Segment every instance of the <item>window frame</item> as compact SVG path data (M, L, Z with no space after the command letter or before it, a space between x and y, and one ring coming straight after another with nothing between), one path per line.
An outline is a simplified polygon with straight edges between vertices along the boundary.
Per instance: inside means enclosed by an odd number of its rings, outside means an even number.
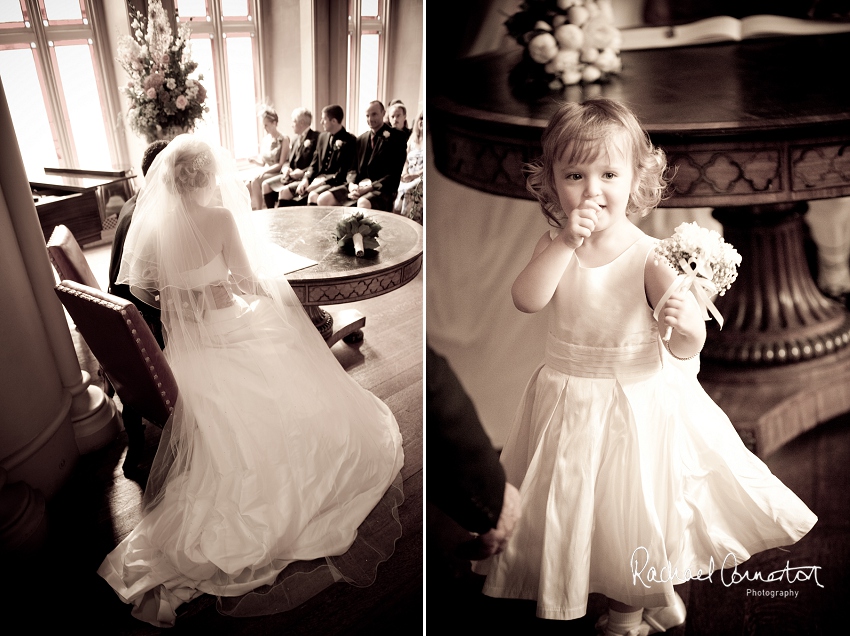
M0 45L3 49L28 48L34 51L33 57L57 157L58 167L82 169L88 168L79 164L76 143L71 128L53 43L66 44L88 44L92 62L92 66L98 91L98 100L104 120L104 127L110 162L113 167L130 167L129 155L122 127L117 124L121 110L106 31L100 25L105 24L105 16L101 2L94 0L78 0L81 10L81 22L65 20L49 21L43 0L15 0L21 5L24 27L7 24L0 30Z
M196 19L197 15L182 20L178 14L179 0L176 7L173 0L168 0L169 8L163 0L163 5L178 24L189 23L193 37L204 37L210 39L212 53L219 133L222 145L233 153L235 146L232 121L230 84L227 71L227 61L226 40L228 35L249 36L252 40L252 55L254 74L255 102L259 104L266 93L265 86L263 61L262 16L260 0L247 0L249 15L247 19L241 19L236 16L222 16L220 0L204 0L208 13L205 20ZM257 120L257 141L263 138L262 123ZM237 156L237 160L246 158Z
M362 7L362 0L349 0L348 31L348 58L347 111L349 115L349 121L353 121L351 115L355 117L354 121L362 120L360 92L361 40L363 35L376 33L379 37L378 82L376 93L373 99L381 100L386 107L386 94L388 67L390 10L392 0L378 0L378 16L365 18L361 17Z

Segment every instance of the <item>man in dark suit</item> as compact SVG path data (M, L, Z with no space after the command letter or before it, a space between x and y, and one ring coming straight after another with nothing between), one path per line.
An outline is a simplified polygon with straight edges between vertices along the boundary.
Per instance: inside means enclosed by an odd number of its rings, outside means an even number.
M474 406L446 360L426 346L426 425L429 457L437 468L427 473L428 500L437 506L464 528L479 535L466 549L472 558L483 558L501 552L507 544L519 515L519 494L516 488L506 481L504 471L486 433L480 423Z
M329 105L322 109L321 125L324 131L319 136L311 163L300 181L285 188L279 193L280 205L293 205L316 204L319 193L344 183L348 172L353 168L356 158L356 138L344 128L342 123L344 116L343 109L338 105Z
M116 283L119 271L126 239L132 220L139 191L125 202L119 214L110 257L108 285L108 292L134 303L150 328L161 349L165 347L160 318L160 310L140 300L131 293L129 285ZM144 426L141 414L128 405L124 405L122 412L123 423L128 436L128 449L123 466L124 471L130 476L138 470L138 464L141 459L144 446ZM141 168L144 177L158 155L167 145L168 141L158 140L148 146L143 155Z
M343 205L392 211L401 173L406 159L406 141L403 134L384 122L385 109L380 101L375 100L370 103L366 111L366 119L370 130L357 138L357 162L355 168L348 173L345 184L332 188L318 196L317 201L319 205Z
M149 326L161 348L164 348L164 344L160 319L160 310L153 307L143 302L131 293L129 285L116 283L120 267L125 242L129 230L139 193L138 192L125 202L119 214L111 251L109 269L108 292L134 303ZM142 175L146 175L155 158L167 146L168 142L163 140L158 140L150 144L144 152L141 165Z
M297 187L297 183L302 179L314 156L319 133L311 128L312 114L308 109L301 107L292 112L292 128L294 136L288 161L284 162L280 174L265 180L262 185L266 208L273 208L277 202L279 193L286 187L293 184L292 191Z
M433 616L429 615L429 625L476 628L490 620L490 610L481 591L484 577L471 571L469 559L482 559L504 550L520 515L520 496L516 488L506 481L504 471L486 433L481 426L473 404L445 359L426 346L426 429L428 454L426 520L428 602L441 609Z

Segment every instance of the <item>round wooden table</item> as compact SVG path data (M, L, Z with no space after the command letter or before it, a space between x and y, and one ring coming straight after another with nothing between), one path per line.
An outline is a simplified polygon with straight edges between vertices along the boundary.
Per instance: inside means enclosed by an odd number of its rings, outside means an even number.
M441 74L429 82L429 125L437 168L449 178L485 192L528 199L521 165L541 156L540 135L560 102L603 96L622 101L635 111L654 143L665 150L674 173L671 196L661 204L668 207L714 207L728 239L744 257L736 284L716 303L727 322L722 332L711 326L702 358L702 383L726 411L749 446L763 456L803 430L850 409L850 317L844 307L822 296L810 276L803 249L803 217L809 200L850 195L850 102L845 95L850 73L843 60L850 45L850 34L756 40L692 47L623 52L623 73L607 84L567 87L555 93L516 81L510 74L522 57L519 51L500 52L461 60L450 74Z
M351 249L338 247L334 237L339 219L354 212L357 208L299 206L263 210L256 212L265 216L270 236L275 243L296 254L314 260L318 264L288 274L287 279L313 321L330 346L342 338L351 343L362 340L362 328L365 324L365 316L357 310L349 309L332 314L321 307L367 299L387 293L411 281L422 270L423 230L421 225L399 215L375 210L362 210L366 215L380 222L381 228L377 238L381 246L375 250L367 250L362 257L356 257Z

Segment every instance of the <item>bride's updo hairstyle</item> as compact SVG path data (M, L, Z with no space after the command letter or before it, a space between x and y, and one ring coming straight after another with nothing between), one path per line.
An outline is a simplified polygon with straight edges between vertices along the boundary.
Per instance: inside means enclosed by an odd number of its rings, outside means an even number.
M216 165L212 149L204 142L186 135L185 139L176 140L171 145L176 146L168 156L165 164L163 177L167 186L172 193L179 196L183 196L207 187L210 183L215 181Z
M561 209L555 183L555 165L559 160L572 164L592 162L606 152L614 156L622 154L631 160L634 171L634 181L626 212L645 216L660 203L668 183L665 174L667 165L664 151L654 146L633 113L620 103L607 99L594 99L579 103L565 103L551 119L542 136L543 157L523 167L527 177L527 188L539 202L550 224L560 228L568 212Z

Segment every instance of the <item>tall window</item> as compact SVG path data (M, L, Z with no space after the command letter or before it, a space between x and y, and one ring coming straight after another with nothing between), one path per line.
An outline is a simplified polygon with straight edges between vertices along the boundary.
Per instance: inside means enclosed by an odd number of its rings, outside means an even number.
M389 11L390 0L349 0L349 27L348 50L349 67L348 86L348 121L354 134L365 132L366 126L363 114L371 101L382 98L386 84L386 50L387 46L386 27Z
M208 92L207 101L210 111L198 128L210 134L225 146L232 150L236 158L245 158L257 155L261 123L258 119L262 90L259 32L257 22L259 11L259 0L174 0L178 22L190 22L192 33L192 55L198 66L197 73L204 76L204 85Z
M116 122L109 105L109 97L104 80L103 54L93 25L95 5L91 0L1 0L0 5L0 74L26 168L29 174L39 174L44 167L64 167L94 169L110 169L124 161L115 142Z

